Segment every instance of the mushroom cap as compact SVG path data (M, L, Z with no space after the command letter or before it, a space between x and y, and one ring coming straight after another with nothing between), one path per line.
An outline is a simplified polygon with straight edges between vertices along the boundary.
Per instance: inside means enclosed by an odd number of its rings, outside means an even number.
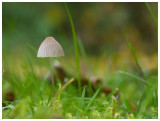
M64 56L64 53L62 48L60 44L52 37L47 37L41 44L38 50L37 57L53 57Z

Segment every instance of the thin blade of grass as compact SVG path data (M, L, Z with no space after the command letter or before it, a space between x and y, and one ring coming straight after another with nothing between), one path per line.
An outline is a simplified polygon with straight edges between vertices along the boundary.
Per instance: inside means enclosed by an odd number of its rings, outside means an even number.
M53 94L51 90L48 98L47 104L48 106L53 96Z
M68 85L74 81L74 78L71 78L68 82L64 84L62 88L60 88L60 89L57 93L55 97L52 99L48 105L49 107L57 97L58 101L60 101L60 96L62 92Z
M74 44L75 53L76 65L77 72L78 78L78 83L79 95L81 92L81 78L80 71L79 56L79 52L77 39L74 25L71 14L67 5L67 3L64 3L65 5L66 10L68 15L71 26L73 36Z
M90 70L89 64L86 52L82 42L80 38L77 39L78 41L79 48L83 58L84 58L87 68L87 70ZM91 82L88 78L87 81L88 79L89 91L89 96L93 95L93 91L92 87Z
M146 98L144 100L141 105L139 112L140 114L145 112L146 109L153 96L154 91L157 89L157 83L153 83L155 84L151 87L149 85Z
M138 106L136 102L134 102L134 106L135 105L137 109L136 113L138 113L139 109L139 104Z
M132 56L135 62L138 69L143 76L144 76L144 74L140 65L138 62L138 60L133 47L132 45L128 40L128 39L123 31L122 32L122 33L124 37L124 39L125 39L127 43Z
M47 81L43 79L41 83L40 84L39 88L36 93L37 98L40 98L43 102L43 97L42 93L44 89L44 87Z
M82 111L82 107L84 102L85 91L86 85L83 90L80 102L79 106L79 110L80 108ZM81 112L78 110L76 116L77 119L81 118L80 117Z
M135 117L136 115L136 114L131 107L125 98L123 94L121 94L121 99L123 103L128 110L128 112L131 112Z
M75 105L73 104L75 103L72 103L73 107L75 107L78 111L83 112L82 110Z
M19 97L20 98L23 96L25 96L25 94L28 88L31 84L31 82L27 83L27 84L23 89L20 94Z
M114 94L118 91L118 88L114 89L107 97L108 102Z
M64 101L64 99L67 100L79 100L83 99L81 97L77 97L73 95L69 94L68 93L63 91L62 93L65 95L67 96L65 97L71 97L69 98L63 98ZM91 98L83 98L85 100L91 100Z
M156 38L157 42L156 40L157 44L157 51L158 49L158 19L151 8L148 2L145 2L145 4L147 8L153 19L156 25L155 28L156 26Z
M127 72L121 71L117 71L117 73L123 74L129 76L138 80L149 85L150 85L152 84L147 81L137 76Z
M32 45L29 43L27 43L29 42L25 40L23 36L22 38L22 34L21 36L17 31L15 26L13 26L13 31L14 29L15 34L19 40L21 40L26 46L26 47L30 48L28 49L31 50L35 55L37 53L37 49ZM35 41L36 45L37 43L36 42L38 41Z
M144 76L144 74L141 67L140 68L140 63L139 65L138 60L133 47L131 43L128 43L129 48L132 55L137 66L142 75Z
M60 99L60 95L61 93L68 85L74 81L74 78L71 79L58 91L57 96L58 94L58 99Z
M91 81L88 77L87 81L88 79L88 83L89 87L88 85L89 89L89 96L91 97L94 93L91 82Z
M156 102L157 107L158 105L158 93L156 92L158 92L156 88L155 92Z
M92 99L90 98L83 98L79 97L81 98L76 97L74 98L65 98L61 99L64 101L73 100L81 100L82 99L88 101Z
M29 66L31 69L33 77L36 78L34 69L31 61L30 62L30 58L27 56L26 55L26 59L29 65Z
M156 24L158 25L158 20L150 6L148 2L145 2L145 4L147 8L153 19Z
M85 113L87 111L95 99L99 93L101 89L100 87L95 93L87 106L85 110Z
M147 89L148 88L145 88L139 101L137 112L138 114L140 109L140 108L143 101L144 100Z
M88 67L88 60L86 52L82 42L80 38L78 38L78 42L79 48L83 58L84 58L85 62L87 65Z

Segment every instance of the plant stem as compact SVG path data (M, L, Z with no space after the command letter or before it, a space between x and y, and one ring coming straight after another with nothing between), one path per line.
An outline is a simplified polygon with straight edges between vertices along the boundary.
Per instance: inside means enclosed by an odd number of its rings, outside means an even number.
M145 4L147 8L153 19L155 23L156 31L156 38L157 42L156 40L157 44L157 51L158 49L158 19L155 14L148 2L145 2Z
M158 20L156 16L153 11L148 2L145 2L145 4L153 19L156 24L157 25L158 25ZM156 27L157 27L158 26L156 26Z
M81 95L81 78L80 71L79 56L79 52L77 39L74 25L71 14L68 8L67 3L64 3L65 5L66 10L69 17L69 19L71 26L73 36L75 51L76 65L76 66L78 77L78 83L79 95Z
M53 92L53 96L55 93L55 87L54 83L53 70L52 61L52 57L50 57L50 73L52 84Z

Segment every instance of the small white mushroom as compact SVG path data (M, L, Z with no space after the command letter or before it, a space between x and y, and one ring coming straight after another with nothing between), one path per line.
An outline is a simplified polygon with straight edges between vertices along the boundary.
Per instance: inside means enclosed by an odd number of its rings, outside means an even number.
M52 57L64 56L64 53L62 48L60 44L52 37L47 37L41 44L38 50L37 57L50 57L50 70L51 68L50 73L51 79L52 81L53 91L55 91L54 82L53 74L52 65Z
M38 57L53 57L64 56L64 53L62 48L60 44L52 37L47 37L41 44L38 51L37 56Z

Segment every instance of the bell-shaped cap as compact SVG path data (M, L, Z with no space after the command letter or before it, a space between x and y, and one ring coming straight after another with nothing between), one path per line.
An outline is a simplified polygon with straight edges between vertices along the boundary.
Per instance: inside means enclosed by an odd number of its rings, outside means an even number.
M64 56L64 53L62 48L60 44L52 37L47 37L41 44L38 51L37 56L38 57L53 57Z

